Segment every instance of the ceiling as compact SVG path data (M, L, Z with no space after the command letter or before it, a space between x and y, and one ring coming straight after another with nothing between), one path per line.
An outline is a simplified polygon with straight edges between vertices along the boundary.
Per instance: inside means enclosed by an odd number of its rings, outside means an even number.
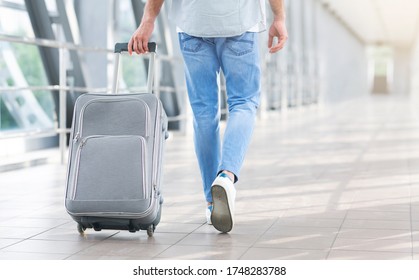
M399 47L410 47L414 42L419 33L419 0L320 0L326 7L346 24L348 28L352 30L361 40L369 44L388 44Z

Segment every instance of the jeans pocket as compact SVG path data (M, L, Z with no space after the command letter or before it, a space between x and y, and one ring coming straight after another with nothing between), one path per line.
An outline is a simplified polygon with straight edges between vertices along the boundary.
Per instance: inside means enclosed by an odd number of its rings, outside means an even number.
M188 34L181 32L183 33L179 33L179 39L182 50L186 52L190 52L194 53L198 52L201 48L203 44L203 40L201 38L188 35Z
M236 56L240 56L244 55L253 51L254 41L254 35L256 33L249 32L247 32L241 35L232 37L228 37L226 40L226 45L228 49L233 52Z

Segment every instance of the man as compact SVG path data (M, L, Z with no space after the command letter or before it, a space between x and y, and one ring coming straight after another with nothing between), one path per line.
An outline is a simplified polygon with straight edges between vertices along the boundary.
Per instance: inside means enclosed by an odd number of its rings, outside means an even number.
M170 17L177 23L180 46L185 64L185 74L189 98L194 117L194 136L195 150L200 168L207 205L206 212L208 224L212 224L217 230L225 233L231 231L234 223L234 207L236 192L234 184L238 181L240 171L252 135L256 112L259 104L260 86L260 63L258 45L258 32L266 30L265 0L173 0ZM133 34L128 47L130 54L134 51L139 54L148 51L147 44L154 28L154 22L165 0L148 0L140 26ZM282 49L288 37L285 22L284 0L269 0L274 19L269 29L268 47L271 54ZM217 77L222 69L226 82L229 114L223 140L220 139L219 124L220 118ZM279 42L273 44L275 36Z

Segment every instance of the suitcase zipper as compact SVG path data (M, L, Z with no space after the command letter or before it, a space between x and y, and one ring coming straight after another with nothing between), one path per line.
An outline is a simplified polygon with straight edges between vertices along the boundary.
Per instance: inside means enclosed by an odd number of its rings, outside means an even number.
M158 108L156 116L156 125L157 129L156 130L154 142L153 161L153 180L152 185L153 183L153 188L155 188L157 194L157 189L156 189L158 185L157 179L158 171L159 156L161 136L161 107L162 107L160 102L158 99Z

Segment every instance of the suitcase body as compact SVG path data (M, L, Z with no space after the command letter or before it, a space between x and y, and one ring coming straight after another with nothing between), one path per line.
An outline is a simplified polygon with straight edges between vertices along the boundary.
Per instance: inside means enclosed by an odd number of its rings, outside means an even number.
M160 101L156 96L150 93L141 94L83 94L76 100L73 117L73 121L70 139L68 170L67 174L65 206L68 213L78 224L78 229L81 234L87 228L92 228L96 230L111 229L128 230L132 232L146 230L150 237L160 220L162 200L161 190L162 164L165 140L167 136L167 117Z

